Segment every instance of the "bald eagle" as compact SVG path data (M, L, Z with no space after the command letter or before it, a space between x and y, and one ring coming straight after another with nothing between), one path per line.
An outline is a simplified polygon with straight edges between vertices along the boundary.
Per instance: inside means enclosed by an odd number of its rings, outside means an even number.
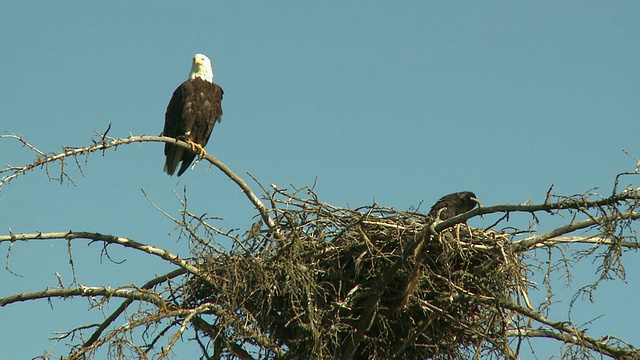
M210 59L203 54L195 54L188 80L184 81L174 92L166 110L163 135L191 143L193 147L193 152L173 144L165 143L164 153L166 157L164 171L172 176L181 160L182 162L177 175L179 176L183 174L195 158L197 148L203 151L211 135L215 123L221 121L222 113L221 103L223 95L223 91L221 87L213 82L213 72Z
M445 220L472 210L478 202L475 193L468 191L464 191L462 192L458 192L446 195L439 199L432 207L429 213L429 215L435 218L440 210L444 209L440 214L440 219Z

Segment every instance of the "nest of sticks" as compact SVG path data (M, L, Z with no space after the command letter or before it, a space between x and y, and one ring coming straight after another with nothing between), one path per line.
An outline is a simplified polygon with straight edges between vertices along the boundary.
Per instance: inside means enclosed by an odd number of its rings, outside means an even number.
M242 241L236 241L232 250L221 254L201 250L196 255L199 266L215 280L215 286L196 277L187 280L180 306L193 307L212 302L234 314L233 320L220 315L212 317L226 344L253 345L260 349L264 358L341 358L358 359L381 358L466 358L471 354L505 354L509 348L505 333L508 316L497 305L500 299L511 300L522 282L522 269L517 254L510 253L507 235L458 224L437 233L433 232L433 218L416 212L405 212L374 205L351 210L320 202L312 191L307 190L308 197L302 198L280 191L269 197L278 227L266 231L255 226Z

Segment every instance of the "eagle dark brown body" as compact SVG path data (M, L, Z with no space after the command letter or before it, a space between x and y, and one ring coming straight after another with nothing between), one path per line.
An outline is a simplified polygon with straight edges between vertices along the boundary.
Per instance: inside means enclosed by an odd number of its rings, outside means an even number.
M219 85L199 78L194 78L183 82L174 92L166 111L163 135L185 141L190 141L203 147L207 144L215 124L221 120L222 114L221 102L223 95L223 90ZM185 172L196 156L194 152L166 142L164 151L166 158L164 169L169 175L173 175L179 162L182 161L178 176Z
M432 207L429 213L429 215L435 218L440 210L445 209L440 212L440 219L445 220L469 211L473 209L477 204L476 196L473 192L467 191L462 192L458 192L446 195L439 199Z

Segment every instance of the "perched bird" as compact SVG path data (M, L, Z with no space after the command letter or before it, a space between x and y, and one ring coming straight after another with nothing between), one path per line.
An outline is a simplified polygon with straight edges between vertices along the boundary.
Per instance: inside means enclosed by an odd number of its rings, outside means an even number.
M458 192L446 195L439 199L432 207L429 213L434 219L442 208L443 209L440 214L440 219L445 220L471 210L478 204L478 201L475 194L469 191L465 191L463 192Z
M203 54L196 54L193 59L189 78L174 91L166 111L163 135L169 137L188 142L193 146L192 152L173 144L165 143L164 154L167 156L163 171L172 176L181 160L182 162L177 175L179 176L184 173L196 156L196 151L203 151L211 135L215 123L221 121L222 113L221 103L223 96L223 91L221 87L213 82L213 72L210 59Z

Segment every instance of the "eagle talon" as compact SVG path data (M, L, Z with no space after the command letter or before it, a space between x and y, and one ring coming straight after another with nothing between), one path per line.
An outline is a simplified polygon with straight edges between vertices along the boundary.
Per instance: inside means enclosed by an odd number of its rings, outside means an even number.
M206 151L205 151L203 146L190 140L187 140L188 145L189 143L190 151L198 155L198 160L200 160L206 155Z
M198 157L199 161L200 160L206 155L206 151L204 149L202 145L193 142L189 142L192 147L192 151L196 153Z

